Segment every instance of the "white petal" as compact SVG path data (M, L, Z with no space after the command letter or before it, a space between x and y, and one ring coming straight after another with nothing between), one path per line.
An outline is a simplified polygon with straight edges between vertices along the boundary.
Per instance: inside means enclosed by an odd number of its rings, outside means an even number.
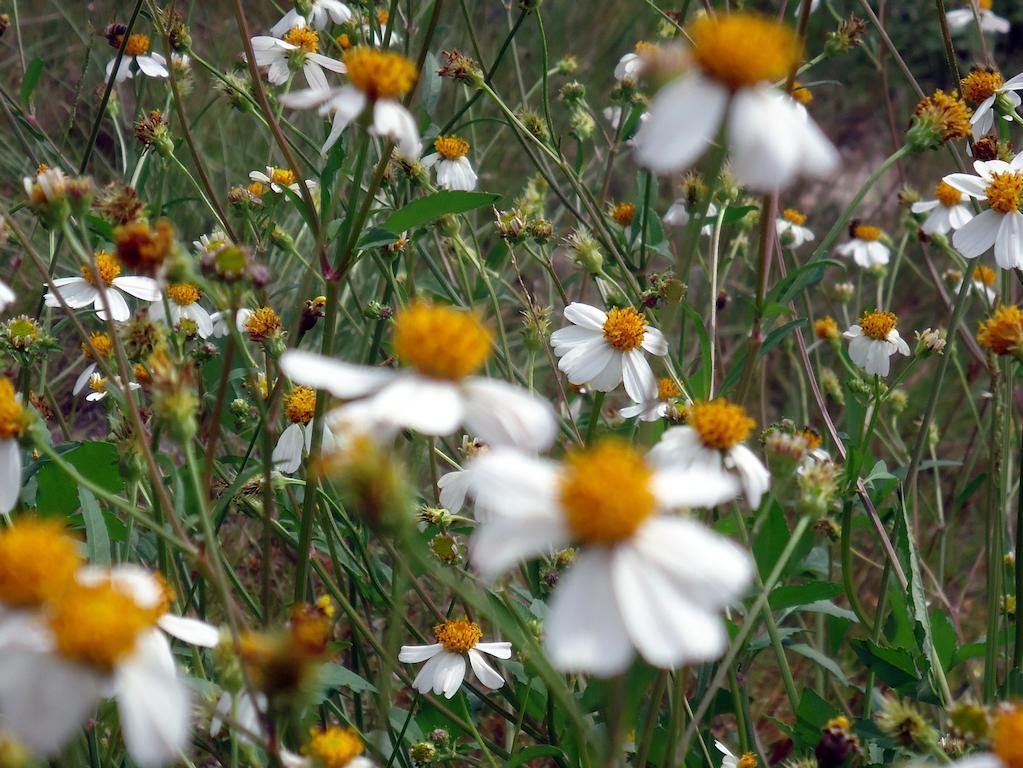
M125 322L131 317L131 313L126 301L122 294L117 289L107 289L106 294L107 300L110 306L111 319L120 322ZM103 307L102 299L98 291L93 304L97 312L97 318L106 320L106 311Z
M1017 210L1004 215L995 242L995 259L998 265L1004 269L1023 268L1023 215Z
M79 309L91 305L99 293L85 278L75 277L73 278L61 278L53 281L59 295L71 309ZM52 292L47 292L45 299L46 306L59 307L60 303Z
M695 162L714 138L721 123L729 96L727 90L697 73L690 73L661 89L654 98L649 109L649 117L642 125L635 138L636 160L657 173L666 173L686 168Z
M439 478L437 483L441 505L446 509L454 513L458 513L464 505L471 482L471 469L448 472Z
M300 350L288 350L281 358L281 371L297 384L325 390L337 397L345 399L359 398L379 389L387 383L393 380L396 374L393 370L352 364L313 353Z
M272 453L272 463L281 473L290 474L298 470L301 465L305 441L305 431L300 424L292 423L282 432Z
M598 376L615 358L615 349L608 344L602 335L587 343L578 345L563 353L558 361L558 369L565 373L570 382L577 385L583 385L588 383ZM618 385L616 380L612 387Z
M510 659L512 652L512 647L510 642L499 641L495 642L480 642L474 648L479 651L501 659Z
M603 329L607 319L607 315L604 311L590 305L578 302L572 302L564 309L564 316L566 320L576 325L603 333Z
M468 652L469 661L472 669L478 680L487 688L493 690L501 688L504 684L504 679L485 659L481 653L474 649L470 649Z
M603 339L603 329L596 330L586 327L570 325L552 332L550 339L552 347L557 355L561 355L576 346Z
M428 645L402 646L399 653L398 660L403 663L415 663L425 661L437 655L444 648L440 643Z
M307 82L311 89L316 90L326 90L330 87L321 67L307 53L307 57L302 67L303 73Z
M557 434L557 419L551 405L523 388L498 380L473 377L462 383L465 394L465 409L464 424L467 430L491 445L511 445L527 450L540 451L549 447Z
M643 402L656 398L658 391L657 380L641 349L634 349L623 354L623 380L626 393L636 402Z
M169 74L164 62L159 61L164 57L154 54L149 56L145 55L135 57L135 61L141 71L149 77L166 78Z
M280 37L296 25L301 16L296 9L293 8L286 13L270 30L271 35L276 38Z
M645 331L641 347L652 355L663 356L667 355L668 349L668 344L662 332L655 328L647 327Z
M926 201L921 201L913 203L910 210L914 213L924 213L932 210L942 204L937 200L928 200Z
M661 469L654 477L654 492L660 504L666 508L695 507L712 507L730 501L739 495L740 485L736 477L722 468L710 472L705 468L688 470L672 469Z
M186 643L203 647L215 647L219 644L220 632L217 627L201 620L180 616L168 613L161 616L158 622L161 629L176 638Z
M0 439L0 514L7 515L16 505L21 492L22 480L22 461L20 445L16 439Z
M973 212L965 205L960 204L952 207L949 211L949 220L950 224L953 229L959 229L973 218Z
M125 276L115 278L112 282L114 287L144 301L154 302L160 300L162 295L158 282L151 278L140 276Z
M954 173L943 177L943 182L963 193L975 198L982 199L986 198L986 182L978 176L964 173Z
M465 414L465 405L461 391L454 383L432 379L408 372L398 376L385 386L372 399L374 415L380 422L434 436L450 435L462 424Z
M743 487L744 494L748 502L753 509L758 509L762 497L769 487L771 476L767 469L756 455L746 445L736 445L729 451L726 463L732 465L738 471Z
M789 186L796 176L801 149L795 135L799 122L781 96L772 86L740 89L733 98L728 124L728 139L734 172L739 181L753 189L761 191L775 190Z
M531 456L520 451L504 447L497 447L479 456L472 461L470 474L470 491L478 507L482 506L499 514L517 518L537 516L558 520L557 503L558 468L552 461Z
M383 99L376 102L373 109L373 124L370 132L378 136L389 139L395 143L398 153L403 157L410 160L417 159L421 151L421 145L418 128L415 120L411 113L402 105L394 100Z
M956 231L953 237L953 245L965 258L975 258L990 249L995 243L1001 223L1001 215L992 210L988 209L976 216L972 220Z
M483 580L492 581L520 561L552 552L567 545L571 537L563 522L558 517L525 515L520 517L495 517L479 524L470 541L470 558Z

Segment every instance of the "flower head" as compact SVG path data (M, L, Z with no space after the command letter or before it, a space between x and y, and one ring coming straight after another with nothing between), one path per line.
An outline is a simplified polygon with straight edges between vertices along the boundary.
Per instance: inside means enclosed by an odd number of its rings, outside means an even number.
M981 322L977 336L980 345L998 355L1014 355L1023 359L1023 313L1017 305L1004 305L997 308L989 318Z
M798 37L790 28L764 16L748 13L702 15L690 25L689 32L692 42L692 55L704 73L734 90L764 82L776 82L785 78L798 64L802 54L802 47Z
M63 526L55 520L24 518L0 533L0 604L10 607L21 608L36 607L62 593L74 583L75 575L83 563L77 543L68 536Z
M422 374L436 379L459 380L474 373L482 367L492 352L493 336L480 322L474 314L447 307L417 302L399 311L395 320L394 343L395 354L405 364L415 368Z
M345 52L342 59L346 67L348 78L353 85L365 94L370 100L399 98L409 92L416 81L417 75L414 63L401 54L392 51L382 50L364 46L360 46Z

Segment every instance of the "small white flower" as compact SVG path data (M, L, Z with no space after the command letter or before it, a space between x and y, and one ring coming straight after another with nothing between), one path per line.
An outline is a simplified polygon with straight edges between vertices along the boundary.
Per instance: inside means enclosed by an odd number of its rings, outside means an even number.
M477 185L477 177L468 159L469 145L465 140L454 136L440 136L434 142L435 152L424 157L421 162L424 167L434 169L438 187L451 190L473 191Z
M1023 89L1023 72L1003 83L1000 74L996 71L984 69L975 69L961 81L964 97L972 104L976 104L971 120L973 137L976 141L990 132L993 128L995 116L1003 107L1014 111L1021 103L1021 98L1017 92ZM1009 114L1001 114L1002 120L1011 121L1013 117Z
M776 228L778 236L783 244L789 245L792 249L797 249L807 242L813 241L816 237L811 230L803 225L806 219L805 215L794 209L785 209L776 220Z
M119 322L128 321L131 313L123 294L127 294L148 302L161 300L160 286L155 279L141 276L121 276L121 264L114 255L103 251L96 251L95 258L98 273L105 286L105 293L110 306L112 319ZM94 276L91 268L83 267L82 276L53 279L53 284L69 308L78 309L93 305L98 318L105 320L106 316L101 291L94 283ZM44 298L47 307L60 307L60 302L54 292L48 291Z
M1023 153L1019 153L1009 163L999 160L973 162L977 175L955 173L944 177L944 182L973 198L987 202L989 207L957 230L953 237L953 245L965 258L976 258L993 246L996 263L1003 269L1023 269L1023 214L1019 209L1023 188Z
M987 33L1005 34L1010 30L1010 22L1006 19L995 14L991 9L991 0L979 0L977 4L981 31ZM946 18L950 31L957 32L965 29L974 24L974 11L970 8L958 8L946 12Z
M847 257L851 256L856 264L862 268L868 269L876 265L886 265L890 257L890 249L881 239L884 233L877 227L856 222L850 229L851 239L836 249L840 255Z
M485 660L484 653L500 659L508 659L511 655L511 642L481 642L483 633L475 623L462 619L446 620L435 628L438 643L423 646L413 645L401 646L398 660L403 663L426 662L413 681L413 687L421 693L441 694L450 699L457 693L467 674L466 659L472 672L483 685L490 689L500 689L504 684L504 678Z
M968 223L973 217L973 213L965 202L966 198L960 190L943 181L937 185L935 192L936 199L914 202L911 208L913 213L922 214L927 212L927 216L920 230L929 235L940 234L944 235L951 230L956 230Z
M315 391L308 387L296 387L290 392L285 401L285 415L290 424L281 434L272 454L272 462L279 471L285 474L291 474L298 470L301 465L303 456L308 454L311 449L313 436L312 420L314 415L316 399ZM324 425L321 446L325 448L331 447L334 442L329 426Z
M354 15L351 9L344 3L339 0L312 0L308 14L304 17L295 7L290 10L269 30L274 37L280 37L292 28L300 25L307 21L311 27L317 30L325 30L330 22L340 25L346 24L351 21Z
M721 764L721 768L756 768L757 764L757 759L753 753L747 753L740 757L734 754L725 744L718 740L715 740L715 746L723 756Z
M310 88L316 90L325 90L330 87L323 70L326 69L338 73L345 73L345 66L342 62L318 53L318 36L315 31L305 26L305 20L299 16L296 24L280 37L272 36L258 36L250 39L257 66L267 67L267 79L271 84L280 85L287 83L294 69L301 69Z
M890 357L897 353L910 356L909 346L901 337L896 328L897 318L893 313L879 310L863 313L859 324L854 324L842 335L850 340L849 355L853 362L871 375L887 376L890 370Z
M128 38L115 79L117 84L133 77L132 64L146 76L158 78L167 78L169 74L166 65L166 58L158 53L151 52L151 42L149 36L142 33L132 33ZM106 78L109 79L117 62L115 57L108 62L105 72Z
M7 284L0 280L0 311L4 311L9 306L16 300L16 296L14 292Z
M222 248L230 244L228 236L221 229L214 229L211 233L200 235L199 239L192 242L193 247L200 258L214 254ZM268 172L272 171L273 167L268 167Z
M108 386L108 381L93 367L93 372L88 376L87 385L90 391L86 395L85 399L89 402L99 402L105 399L109 395ZM135 382L129 382L129 391L134 391L140 389L141 385ZM116 387L120 388L120 380L115 377L114 382Z
M211 314L198 303L201 296L199 289L192 284L180 283L167 286L166 291L166 298L169 309L169 316L162 300L153 303L150 308L149 315L152 322L161 322L172 328L177 328L182 320L188 320L195 324L198 335L205 340L214 334L214 324Z
M287 169L270 166L266 166L266 172L250 171L249 176L250 180L268 186L276 193L280 194L286 188L301 196L301 187L297 181L294 172ZM304 183L309 190L317 189L318 185L317 180L307 179Z
M662 222L667 226L678 227L683 227L687 225L692 215L688 209L685 200L681 199L676 199L668 209L662 218ZM708 204L705 219L708 220L714 219L718 214L718 207L712 202ZM701 235L708 236L712 235L715 224L713 222L704 224L701 228Z
M619 410L619 415L624 418L638 417L640 421L652 422L669 416L675 409L675 402L681 393L672 378L660 378L658 382L658 390L655 398L624 407Z
M656 378L643 352L662 357L668 353L667 342L660 331L647 325L645 317L632 307L614 308L607 312L586 304L573 302L564 311L564 318L574 325L555 331L550 338L554 352L559 358L558 366L573 384L587 384L597 391L610 392L623 383L627 394L636 402L645 402L655 398L658 390Z

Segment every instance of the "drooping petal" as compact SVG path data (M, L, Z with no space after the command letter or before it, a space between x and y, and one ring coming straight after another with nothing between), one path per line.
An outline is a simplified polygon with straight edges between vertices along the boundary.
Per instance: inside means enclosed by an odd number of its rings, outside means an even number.
M297 384L326 390L336 397L346 399L359 398L379 389L395 378L396 372L388 369L357 365L301 350L287 350L281 358L281 371Z
M140 70L149 77L164 78L169 77L169 73L165 65L165 60L158 54L136 56L135 60Z
M272 453L272 461L275 467L284 474L291 474L298 470L301 465L305 440L303 427L299 424L292 423L282 432Z
M541 451L549 447L557 434L557 420L551 404L522 388L499 380L474 377L462 382L465 395L465 411L464 424L466 429L490 445L509 445L532 451Z
M202 620L167 613L160 617L158 624L163 631L176 638L188 644L204 647L215 647L219 644L220 632L217 627Z
M636 402L643 402L656 398L658 391L657 380L641 349L633 349L623 354L623 380L626 393Z
M452 434L463 422L465 415L465 401L460 389L452 382L436 380L410 373L406 373L398 376L382 388L372 401L375 418L380 422L434 436L444 436Z
M660 90L651 103L648 117L635 136L636 160L656 173L667 173L688 167L696 161L714 138L722 121L729 94L726 89L695 72L683 76Z
M421 145L418 128L415 119L409 111L399 102L388 99L381 99L376 102L373 108L373 124L369 132L382 138L386 138L394 142L398 153L404 158L410 160L418 159L421 149Z
M112 281L112 285L118 289L128 294L144 301L153 302L160 301L162 296L159 283L152 278L141 276L119 276Z
M995 261L1003 269L1023 268L1023 215L1018 211L1013 211L1004 215L995 242Z
M966 258L976 258L991 248L995 243L1000 229L1002 216L989 208L981 213L955 232L953 239L953 246Z
M494 690L501 688L504 684L504 679L485 659L481 653L475 649L470 649L467 654L473 672L481 683L489 689Z

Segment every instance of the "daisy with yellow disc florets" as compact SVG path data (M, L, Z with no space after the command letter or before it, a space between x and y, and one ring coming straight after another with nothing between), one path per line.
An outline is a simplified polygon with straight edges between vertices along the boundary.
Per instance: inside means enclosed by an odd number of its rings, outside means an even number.
M438 187L450 190L473 191L477 184L477 176L474 172L467 156L470 148L468 142L456 136L439 136L434 142L435 151L422 159L422 165L427 168L434 168Z
M308 740L299 755L282 748L280 755L282 765L286 768L372 768L375 764L368 758L363 756L364 746L363 740L353 728L333 725L324 728L314 728L310 731Z
M162 301L155 302L150 306L149 317L154 322L162 322L172 328L179 328L183 320L194 324L196 332L203 340L213 335L214 323L211 314L198 303L203 294L196 285L189 283L174 283L165 288L167 308Z
M786 208L776 220L776 230L781 243L795 249L801 247L804 243L813 241L815 237L813 231L804 226L806 219L806 215L792 208Z
M888 264L890 256L890 249L883 239L885 235L879 227L863 223L855 219L850 225L849 230L850 240L841 245L836 249L839 254L846 257L851 257L856 264L864 269Z
M887 376L890 370L890 357L897 353L907 356L911 354L908 344L901 337L897 329L897 316L891 312L875 310L863 313L858 324L854 324L842 335L850 341L849 355L853 362L871 375Z
M1008 163L1002 160L974 161L974 168L977 174L955 173L946 176L943 181L952 187L979 201L986 202L988 207L956 231L953 237L953 245L965 258L976 258L994 246L995 263L1002 269L1023 269L1023 215L1020 211L1021 198L1023 198L1023 153L1019 153Z
M285 415L290 425L281 433L272 455L273 464L280 471L287 474L297 471L301 464L304 453L308 453L311 447L313 432L311 425L315 410L316 396L314 389L300 386L294 388L285 400ZM323 445L329 445L334 441L329 428L324 426Z
M487 661L483 653L501 659L508 659L511 655L511 642L482 642L483 632L477 624L465 619L449 619L433 628L438 642L430 645L403 645L398 658L401 663L413 663L426 662L413 681L413 687L421 693L443 694L447 698L452 698L458 691L467 673L466 658L470 662L468 667L482 684L491 690L503 687L504 679Z
M131 33L124 44L124 48L114 81L119 84L125 80L133 77L132 65L143 74L149 77L160 78L169 78L165 57L151 50L151 40L148 35L141 33ZM117 63L116 57L108 62L105 71L106 79L110 78ZM118 35L109 39L115 47L120 48L123 40L123 35Z
M326 390L340 399L355 401L337 409L331 423L345 422L345 414L354 409L359 412L355 422L364 423L367 419L385 427L411 429L426 435L441 436L453 434L460 426L490 444L511 444L535 450L546 448L555 439L556 423L552 407L516 385L474 375L488 361L493 349L493 336L474 314L439 305L416 302L399 311L395 319L394 354L406 367L400 370L355 365L301 350L288 350L281 359L281 370L296 384Z
M1010 22L993 11L993 0L976 0L975 4L981 31L985 33L1004 34L1010 30ZM946 12L946 18L950 31L957 32L967 29L975 23L974 9L970 7L974 0L967 0L967 7L953 9Z
M304 23L317 30L325 30L331 22L340 25L346 24L354 18L352 10L342 0L314 0L302 4L309 9L303 13L297 8L292 8L270 30L271 35L279 37L294 27Z
M728 495L733 482L718 475L659 468L635 447L611 437L591 447L572 449L561 464L496 447L473 462L471 495L489 511L472 536L471 560L484 579L493 580L522 560L549 554L573 544L580 548L570 567L559 579L549 603L544 629L544 644L548 656L557 669L609 676L625 671L637 650L650 664L669 669L718 657L727 646L727 633L718 613L744 593L753 574L749 556L737 546L698 523L674 513L678 508L707 506Z
M769 191L787 187L800 175L825 176L838 165L837 151L808 115L804 107L777 87L798 67L802 56L802 45L793 30L767 17L746 13L702 15L689 25L691 69L659 92L651 103L648 119L634 138L638 162L658 173L672 172L691 166L711 146L724 126L732 171L739 182L753 189Z
M301 194L301 189L295 173L289 169L270 166L266 166L266 172L254 171L249 172L249 180L264 187L269 186L274 193L282 194L284 187L296 194ZM319 183L311 179L305 179L305 185L310 190L315 189Z
M298 18L295 25L279 36L257 36L251 39L256 64L261 67L267 67L267 80L274 85L285 85L294 71L301 70L310 88L324 90L330 88L323 69L343 74L345 67L342 62L319 53L319 36L315 30L306 26L304 18Z
M155 279L143 276L122 276L122 264L114 254L104 251L97 251L95 255L96 271L89 264L82 267L80 277L57 278L52 282L69 309L79 309L92 305L96 311L98 319L106 319L103 297L104 292L110 305L111 319L120 322L127 321L132 315L123 294L130 295L149 303L161 300L160 286ZM45 305L49 307L60 307L60 301L51 290L45 296ZM102 284L102 288L97 284L96 272Z
M960 229L973 218L973 212L967 204L968 198L958 189L943 181L935 187L935 199L915 202L910 209L916 214L928 214L921 226L921 231L928 235L939 234L945 235L948 231Z

